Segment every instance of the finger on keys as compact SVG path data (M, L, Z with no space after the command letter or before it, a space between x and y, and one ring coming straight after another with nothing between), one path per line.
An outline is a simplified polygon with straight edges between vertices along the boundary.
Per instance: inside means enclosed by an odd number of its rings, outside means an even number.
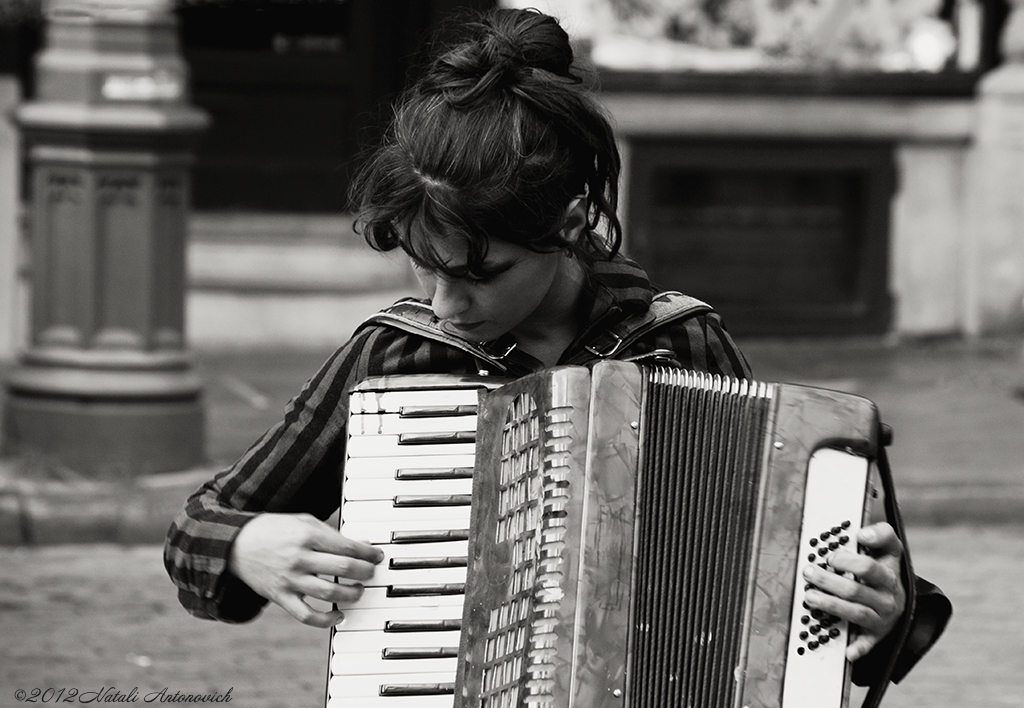
M323 552L355 558L374 564L380 563L384 557L383 551L376 547L364 542L348 538L324 523L320 528L320 532L313 540L312 548Z
M328 602L339 604L351 603L357 600L363 595L364 589L363 584L343 581L335 582L331 579L320 578L314 575L300 577L294 584L295 591L305 596Z
M903 552L903 545L892 526L888 523L880 522L862 528L857 535L857 541L862 546L873 556L893 556L900 559Z
M294 592L278 597L277 603L296 619L300 622L309 626L321 628L328 628L341 622L344 618L344 613L339 610L320 612L314 609L304 601L301 595Z

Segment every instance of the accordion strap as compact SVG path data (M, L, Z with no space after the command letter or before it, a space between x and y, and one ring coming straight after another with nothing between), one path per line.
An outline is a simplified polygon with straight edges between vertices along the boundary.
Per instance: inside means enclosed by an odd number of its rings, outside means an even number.
M366 319L359 328L375 324L389 325L454 347L490 364L503 373L508 373L510 368L509 356L515 349L515 342L504 337L489 343L473 343L443 329L430 306L413 299L405 299L398 302ZM710 306L701 301L674 291L667 291L655 296L648 311L642 316L628 317L611 327L600 331L584 348L589 355L603 359L615 358L643 336L669 322L712 310Z
M885 448L891 438L891 430L886 426L880 426L877 465L884 496L884 509L886 518L903 544L900 573L906 596L904 613L888 637L882 640L887 646L887 658L878 664L881 671L872 682L862 704L862 708L875 708L879 706L892 677L901 652L907 642L914 616L916 604L916 578L906 540L905 530L895 493L895 487Z
M666 291L655 296L647 312L640 316L628 317L612 327L601 331L584 348L590 355L603 359L616 358L642 337L667 323L713 310L704 302L676 291Z
M429 305L412 299L399 301L364 320L358 328L379 324L391 326L432 340L441 342L470 354L493 365L503 373L507 373L509 367L506 359L514 348L514 344L510 345L502 350L472 343L441 328L440 324Z

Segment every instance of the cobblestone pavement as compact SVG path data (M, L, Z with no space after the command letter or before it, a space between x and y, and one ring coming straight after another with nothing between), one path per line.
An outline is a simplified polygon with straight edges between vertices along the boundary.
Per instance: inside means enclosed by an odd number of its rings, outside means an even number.
M96 703L109 703L116 690L128 697L137 688L137 704L181 694L230 694L232 704L249 708L301 708L321 705L327 657L327 632L304 627L273 606L252 624L231 626L191 619L179 606L162 567L158 546L81 545L38 548L0 548L0 708L20 707L17 690L54 689L54 694L40 693L36 703L55 702L57 691L89 698L107 688ZM891 688L885 703L891 708L1024 708L1024 526L911 527L909 535L918 572L941 585L954 601L954 618L944 638L902 684Z

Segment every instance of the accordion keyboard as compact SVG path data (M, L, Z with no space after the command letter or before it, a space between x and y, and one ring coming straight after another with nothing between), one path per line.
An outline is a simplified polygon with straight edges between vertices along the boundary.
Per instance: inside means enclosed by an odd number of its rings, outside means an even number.
M345 536L378 545L386 554L358 602L340 606L346 618L332 630L326 708L358 708L385 705L392 708L452 708L464 597L478 391L481 385L451 389L396 389L394 381L387 381L387 390L358 390L352 394L340 530Z

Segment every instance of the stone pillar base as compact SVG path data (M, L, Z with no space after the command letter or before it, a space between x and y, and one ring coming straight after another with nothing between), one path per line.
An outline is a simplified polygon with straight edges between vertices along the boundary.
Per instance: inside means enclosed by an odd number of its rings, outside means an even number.
M176 401L141 401L93 402L56 397L28 396L11 391L8 396L4 422L7 451L25 460L36 461L43 466L60 466L97 480L129 479L148 474L186 470L202 463L204 458L205 422L204 409L200 398Z

